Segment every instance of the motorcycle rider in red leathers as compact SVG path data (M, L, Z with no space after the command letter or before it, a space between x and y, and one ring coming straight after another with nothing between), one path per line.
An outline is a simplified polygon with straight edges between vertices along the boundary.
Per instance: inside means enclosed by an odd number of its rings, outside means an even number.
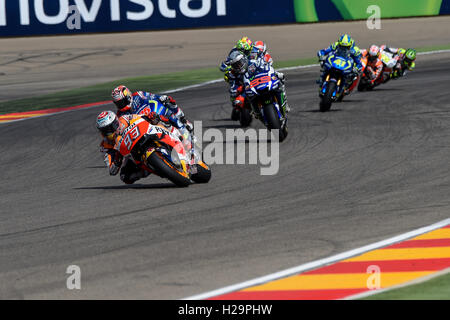
M115 149L117 139L128 126L132 120L142 117L154 125L155 125L161 122L166 126L171 126L169 119L154 112L151 113L147 116L141 116L134 114L125 114L119 118L113 111L104 111L97 116L96 126L102 136L102 140L100 146L100 152L103 153L105 164L109 170L110 175L116 176L120 172L120 179L127 184L132 184L142 178L147 177L150 173L146 170L142 169L130 156L123 157L118 150Z
M379 46L373 45L367 50L362 50L361 53L364 58L367 58L367 65L364 72L367 76L368 75L371 81L370 82L372 89L376 85L376 81L378 80L382 73L383 69L383 64L381 60L381 52Z

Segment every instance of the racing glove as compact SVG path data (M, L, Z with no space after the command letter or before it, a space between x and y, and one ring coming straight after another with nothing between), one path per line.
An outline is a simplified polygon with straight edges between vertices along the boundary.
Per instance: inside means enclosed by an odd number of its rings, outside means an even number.
M180 120L184 125L189 132L192 132L194 128L193 124L184 117L183 116Z
M160 102L164 104L168 103L169 101L170 103L170 98L166 95L161 95L159 98Z
M160 115L158 113L154 112L150 112L148 116L145 117L145 119L153 125L157 125L161 120Z
M284 83L285 77L284 73L279 72L275 72L277 76L282 83Z
M228 63L228 61L224 61L224 63L223 61L219 68L221 70L219 71L225 72L229 71L231 68L231 67Z
M105 153L104 160L105 163L109 170L110 175L117 175L118 171L119 172L121 165L121 160L116 157L113 158L113 154L109 153Z

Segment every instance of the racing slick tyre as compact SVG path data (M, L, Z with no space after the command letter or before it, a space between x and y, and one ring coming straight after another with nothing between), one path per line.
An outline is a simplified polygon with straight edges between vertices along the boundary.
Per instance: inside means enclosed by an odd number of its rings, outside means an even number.
M368 82L364 80L361 80L359 84L358 85L358 91L362 92L363 91L370 91L374 88L371 86L370 86Z
M210 181L211 177L211 169L206 164L202 162L202 163L196 165L197 171L197 173L191 175L191 180L197 183L207 183Z
M320 111L322 112L326 112L330 110L332 102L332 95L335 90L336 87L336 83L334 82L329 82L328 85L327 89L325 93L321 98L320 105Z
M180 171L171 163L161 155L157 152L153 152L147 159L147 163L153 168L156 173L162 177L169 179L172 182L179 187L187 187L191 182L188 175L184 172Z
M231 116L231 120L236 121L238 121L240 118L240 110L236 108L233 108L232 111Z
M279 142L281 142L286 138L286 134L285 130L282 130L281 125L280 118L279 120L278 114L274 105L272 104L268 104L263 107L264 114L267 121L268 128L269 130L278 129L279 131Z
M240 112L240 117L239 119L241 127L247 127L251 124L252 120L252 117L249 110L244 108Z

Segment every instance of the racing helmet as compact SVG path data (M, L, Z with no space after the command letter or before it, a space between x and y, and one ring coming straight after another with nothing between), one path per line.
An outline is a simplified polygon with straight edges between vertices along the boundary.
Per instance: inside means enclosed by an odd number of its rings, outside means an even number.
M410 48L406 50L405 55L405 61L409 63L411 63L415 61L417 53L415 49Z
M246 36L244 37L243 37L239 40L238 41L235 47L240 51L246 55L248 56L253 48L253 42Z
M119 127L119 120L117 116L114 112L110 111L103 111L97 116L96 125L97 128L103 136L108 138L111 139L118 129Z
M378 46L374 45L373 45L369 48L368 55L368 59L371 61L373 61L380 57L380 48Z
M229 58L229 63L232 69L235 73L242 74L246 72L248 65L248 58L238 51L234 51L236 52L232 52Z
M266 44L262 41L256 41L254 45L254 48L256 48L259 54L265 54L267 50Z
M118 110L122 110L131 104L132 100L132 94L130 90L125 86L121 85L113 89L111 96L112 96L112 100L118 109Z
M349 49L353 47L354 45L354 40L347 34L345 34L341 36L338 41L338 46L341 47L349 48Z

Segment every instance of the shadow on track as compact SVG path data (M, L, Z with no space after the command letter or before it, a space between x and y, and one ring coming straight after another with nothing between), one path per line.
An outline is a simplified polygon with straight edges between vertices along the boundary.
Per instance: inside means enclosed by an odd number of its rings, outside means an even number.
M170 183L159 183L155 184L135 184L131 185L109 186L102 186L86 187L82 187L72 188L75 190L114 190L135 189L160 189L173 188L177 188L176 184Z
M235 121L229 118L222 118L220 119L213 119L212 121L216 122L229 121Z
M238 124L224 124L222 125L215 125L203 126L204 129L210 129L214 128L219 129L237 129L242 127Z
M337 112L344 111L341 109L330 109L330 110L326 112L322 112L318 109L309 109L311 110L306 110L301 112L316 113L322 113Z

